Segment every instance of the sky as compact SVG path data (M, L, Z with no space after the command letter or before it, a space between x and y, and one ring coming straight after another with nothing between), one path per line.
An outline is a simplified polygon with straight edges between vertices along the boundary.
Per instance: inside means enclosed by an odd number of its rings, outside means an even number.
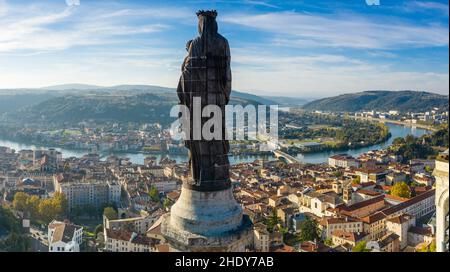
M379 0L379 5L367 5L371 0L291 0L285 1L263 0L180 0L167 1L135 0L0 0L0 88L34 88L61 84L78 83L108 86L123 84L145 84L169 87L176 87L187 41L197 36L197 19L195 13L198 9L218 9L219 32L229 40L232 55L233 89L261 95L315 98L368 90L414 90L448 94L449 90L449 5L447 0Z

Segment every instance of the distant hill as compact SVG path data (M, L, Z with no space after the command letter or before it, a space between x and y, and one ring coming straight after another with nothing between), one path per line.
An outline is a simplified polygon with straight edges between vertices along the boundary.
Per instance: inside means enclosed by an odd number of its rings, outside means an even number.
M54 97L54 95L47 93L31 93L9 94L4 94L0 93L0 114L17 110L18 109L38 104Z
M258 104L269 105L274 105L278 103L270 98L272 97L264 97L246 93L242 92L234 91L232 93L232 97L235 97L253 101L260 103Z
M428 111L435 107L448 109L449 107L448 96L447 96L424 92L410 91L368 91L359 93L345 94L333 97L316 100L306 104L302 107L307 110L340 111L353 112L365 110L377 110L382 111L397 110L405 112L414 111Z
M281 106L288 107L297 107L302 106L306 104L311 101L311 99L299 98L292 97L274 96L262 96L265 98L269 99L277 104Z
M37 101L41 102L47 98L51 97L69 95L83 95L104 94L131 95L146 94L148 93L162 95L175 95L176 91L175 88L147 85L120 85L108 87L82 84L66 84L62 85L58 85L35 89L0 89L0 103L6 104L8 101L7 99L16 97L19 100L23 100L23 102L16 105L18 106L22 105L25 106L29 105L28 100L35 102L38 97ZM244 101L250 101L268 105L276 104L276 102L268 98L237 91L232 91L232 96L236 101L240 99ZM30 96L30 99L22 99L26 96Z
M47 90L54 90L58 91L71 90L93 90L101 88L103 88L104 87L94 85L80 84L74 83L76 84L67 84L57 85L40 88L40 89Z
M44 123L49 122L57 124L60 123L76 123L91 120L99 122L111 121L114 122L129 122L150 123L159 122L163 124L169 123L171 119L169 115L171 107L175 104L175 95L164 96L146 93L148 94L127 95L109 94L69 95L59 96L28 107L23 108L9 114L9 119L17 122L30 123Z
M101 121L151 123L158 122L164 125L171 123L174 119L169 116L171 107L179 103L175 89L154 86L140 85L125 85L110 87L71 89L80 85L69 85L49 87L54 90L42 89L32 95L31 99L26 99L28 94L22 94L20 90L11 96L7 96L0 91L0 104L8 104L13 98L16 102L14 106L9 107L4 118L9 121L25 123L74 123L91 120ZM233 91L230 104L254 105L261 104L274 104L273 101L253 95Z

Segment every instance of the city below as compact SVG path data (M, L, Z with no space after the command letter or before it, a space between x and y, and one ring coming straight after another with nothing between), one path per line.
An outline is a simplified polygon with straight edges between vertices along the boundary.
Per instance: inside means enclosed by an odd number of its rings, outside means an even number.
M264 0L182 0L160 1L123 0L107 1L66 0L0 0L0 254L2 271L13 265L23 269L43 269L106 270L109 264L114 270L145 269L164 271L269 271L357 269L366 268L429 271L439 258L447 258L449 250L449 6L448 0L318 0L286 1ZM94 258L87 262L76 258ZM8 259L19 254L19 260Z
M280 149L260 157L249 157L246 161L233 163L230 174L234 196L253 223L252 235L245 241L245 250L249 252L337 252L362 251L401 252L448 250L448 238L437 237L441 200L440 194L448 190L448 129L430 125L429 130L415 136L405 133L388 138L390 143L379 149L364 148L353 154L334 152L321 163L306 163L287 153L292 142L280 139ZM103 158L95 152L81 154L77 157L67 155L54 149L15 150L10 147L0 147L1 232L0 241L1 251L31 251L146 252L168 252L169 245L161 231L162 218L180 196L182 184L189 179L189 169L185 159L179 162L170 158L168 153L142 155L142 163L135 163L124 155L110 155ZM149 136L160 144L168 139L162 129L153 133L147 131L135 132L144 140ZM441 208L447 209L446 225L448 230L448 201ZM387 125L392 130L402 125ZM379 114L371 122L380 122ZM309 113L320 116L325 113ZM94 131L91 137L97 138Z

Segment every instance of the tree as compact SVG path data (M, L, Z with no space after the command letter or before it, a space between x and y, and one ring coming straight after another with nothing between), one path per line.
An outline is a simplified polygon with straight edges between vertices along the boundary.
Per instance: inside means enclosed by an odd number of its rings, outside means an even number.
M426 166L425 167L425 171L431 174L433 172L433 168L428 165Z
M4 229L10 232L16 232L20 231L21 227L21 223L20 222L14 215L10 209L6 207L4 207L0 205L0 229Z
M300 231L299 238L301 242L319 240L320 238L320 232L318 228L317 222L315 220L308 218L308 219L300 223Z
M410 198L411 196L411 190L408 185L404 182L398 182L392 187L391 191L391 195L404 198Z
M433 240L430 245L429 248L429 252L436 252L436 240Z
M34 196L29 197L27 201L27 209L29 212L32 219L34 219L38 217L39 215L39 204L41 200L40 199L38 196L32 195Z
M66 213L68 205L68 201L64 194L56 192L52 198L44 199L39 201L35 199L30 201L36 202L32 205L36 205L37 209L38 218L48 224L51 220L63 217Z
M56 192L53 198L53 204L57 207L55 207L57 211L58 215L62 216L62 215L66 214L68 207L68 201L66 197L63 193Z
M40 202L38 207L38 211L40 219L47 223L56 218L59 213L59 207L56 206L54 200L50 198L51 199L45 199Z
M152 201L154 202L158 202L160 201L159 192L155 186L151 186L150 190L149 191L149 195Z
M393 145L394 148L392 148L396 155L402 156L404 163L412 159L422 158L423 159L436 153L427 141L422 141L427 138L417 138L409 134L403 141L394 141L398 145Z
M8 252L26 252L30 250L31 248L31 243L30 238L25 235L19 234L15 232L11 232L7 237L7 238L0 242L0 249L1 249Z
M287 233L288 234L289 231L287 227L280 227L279 226L278 230L284 237Z
M110 207L106 207L103 212L104 216L110 220L114 220L118 219L118 214L116 210L114 208Z
M163 206L166 211L168 208L170 208L171 204L172 204L170 199L169 198L165 198L163 202Z
M103 232L103 226L104 225L101 224L97 225L94 231L95 235L96 238L98 234L98 233Z
M405 144L405 139L401 137L396 138L394 139L392 144L396 146L403 145Z
M431 136L431 145L436 146L449 147L449 129L448 124L445 124L437 131Z
M352 250L354 252L370 252L370 249L367 249L367 242L365 241L360 241L362 242L358 242Z
M417 250L419 252L436 252L436 241L434 240L428 245L426 244L422 246L422 247Z
M411 145L416 143L417 138L410 134L406 136L405 139L404 138L406 144Z
M359 175L354 178L352 183L355 184L360 184L361 182L361 178Z
M277 215L276 209L273 209L272 212L271 216L268 218L266 222L267 230L272 233L277 225L281 222L280 218Z
M24 212L27 211L28 207L27 206L27 202L30 196L27 194L23 192L18 192L14 195L13 204L13 208L18 211Z

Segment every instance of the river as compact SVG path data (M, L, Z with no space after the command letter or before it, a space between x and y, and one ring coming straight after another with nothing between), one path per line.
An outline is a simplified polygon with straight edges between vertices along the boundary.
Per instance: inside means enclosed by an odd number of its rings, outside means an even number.
M392 136L389 140L383 143L363 148L360 148L352 150L335 152L323 152L308 154L300 154L296 157L301 161L307 163L322 163L327 162L328 158L332 155L340 153L346 153L355 157L359 156L361 154L371 150L382 149L390 146L395 138L400 137L405 137L410 134L419 137L425 134L432 133L429 131L424 129L393 124L385 124L388 126ZM109 155L114 154L122 157L126 157L130 158L130 161L136 164L143 164L145 156L153 156L157 157L159 162L162 155L152 154L130 153L124 153L105 152L101 153L103 159ZM31 145L10 141L0 139L0 146L5 146L16 150L33 149L42 148L46 149L51 148L47 146ZM257 159L261 159L261 156L255 156L230 156L230 163L235 164L248 162L252 162ZM86 154L86 151L65 149L63 148L57 148L55 149L63 153L63 157L80 157ZM188 161L188 157L184 155L168 155L169 158L175 160L180 163ZM275 157L268 157L267 160L275 160Z

